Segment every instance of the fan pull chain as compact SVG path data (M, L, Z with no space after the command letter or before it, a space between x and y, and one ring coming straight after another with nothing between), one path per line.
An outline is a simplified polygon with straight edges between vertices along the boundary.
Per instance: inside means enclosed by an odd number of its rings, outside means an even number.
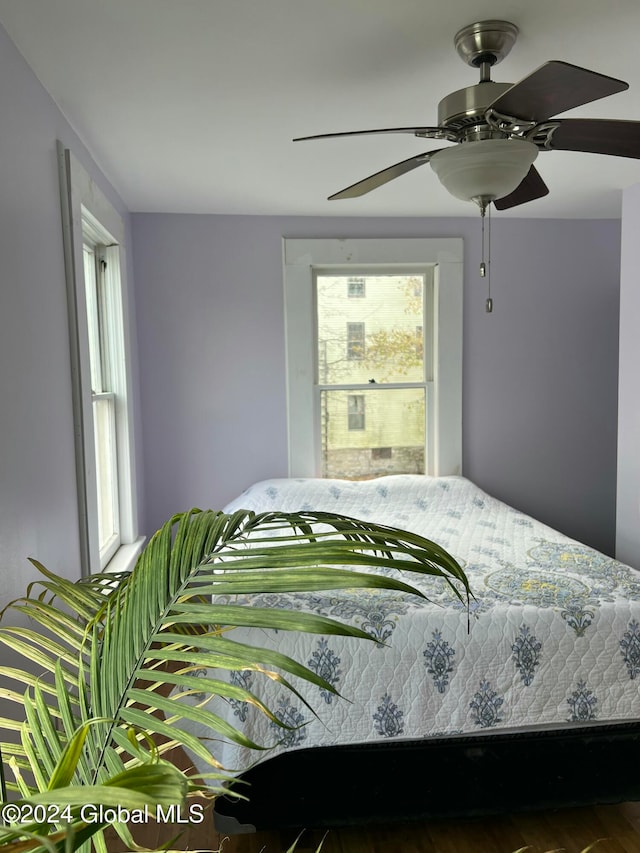
M488 295L485 304L485 311L490 314L493 310L493 300L491 296L491 212L490 205L481 205L481 219L482 227L481 231L482 253L480 268L480 276L487 279L487 291ZM486 233L485 230L485 217L487 206L489 209L489 216L487 222ZM486 261L485 258L485 247L486 249Z

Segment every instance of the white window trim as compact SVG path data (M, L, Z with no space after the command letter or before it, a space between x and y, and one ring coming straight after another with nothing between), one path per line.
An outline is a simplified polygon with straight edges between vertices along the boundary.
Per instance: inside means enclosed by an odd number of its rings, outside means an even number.
M429 461L429 473L435 476L462 474L462 313L463 291L463 242L461 238L315 239L283 238L283 244L289 464L289 477L319 477L315 435L314 365L315 361L313 325L313 271L315 267L361 268L365 266L434 266L434 302L437 318L435 333L433 374L434 390L432 411L434 428L433 459Z
M133 394L131 374L124 366L131 363L127 284L125 227L122 218L71 152L58 142L57 149L60 181L64 255L67 287L73 399L76 446L76 477L78 501L81 567L83 575L100 571L97 513L97 499L89 347L83 273L83 223L94 223L101 233L106 232L118 248L106 249L107 261L118 259L120 285L118 289L122 324L118 330L125 363L118 363L116 383L121 400L116 412L116 431L118 446L118 461L121 544L108 564L107 570L123 571L132 567L142 548L144 537L139 535L136 471L136 454L132 405Z

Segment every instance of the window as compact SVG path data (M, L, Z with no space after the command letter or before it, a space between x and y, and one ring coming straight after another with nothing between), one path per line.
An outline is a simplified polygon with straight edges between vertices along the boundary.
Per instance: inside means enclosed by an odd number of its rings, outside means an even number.
M411 238L403 239L284 239L288 404L289 476L376 476L400 470L422 471L434 475L461 473L462 325L462 240L455 238L435 239ZM349 358L349 339L355 346L356 332L349 325L360 323L362 358ZM349 302L349 280L363 278L362 298ZM362 403L349 402L349 398L362 397ZM357 416L363 428L356 428Z
M347 332L346 337L346 351L348 360L360 360L364 358L365 354L365 324L362 322L348 322L346 328Z
M90 221L86 212L83 218L83 267L89 350L89 368L91 376L91 400L92 408L98 531L98 549L100 557L100 568L105 568L120 546L120 472L118 467L117 409L118 403L117 364L122 360L120 331L122 320L118 295L119 285L118 246L105 246L103 242L105 235L95 223Z
M138 536L131 385L127 304L124 225L120 216L69 151L58 145L61 186L63 230L69 313L74 416L76 425L76 464L82 567L84 574L105 570L119 570L131 567L142 546L142 538Z
M382 447L378 448L372 448L371 453L373 459L377 461L384 460L391 460L393 457L393 448L389 447Z
M364 395L348 395L348 430L365 430L365 400Z
M365 279L362 277L349 277L347 283L347 292L349 298L364 298L365 294Z
M322 476L355 479L371 478L388 473L425 473L426 465L428 385L431 381L433 334L428 334L429 347L423 346L422 333L425 322L430 331L433 316L432 293L432 268L408 269L400 267L382 272L372 270L364 275L366 297L364 305L352 306L345 297L345 274L340 270L319 268L314 271L316 330L316 391L319 397L321 423L320 452ZM367 323L347 321L345 334L344 316L348 318L351 310L366 311ZM346 402L348 410L347 430L336 412ZM391 459L374 451L389 447L394 450Z

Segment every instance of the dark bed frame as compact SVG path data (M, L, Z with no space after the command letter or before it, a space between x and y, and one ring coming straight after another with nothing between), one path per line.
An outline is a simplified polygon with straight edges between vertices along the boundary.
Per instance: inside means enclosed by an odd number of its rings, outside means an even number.
M417 741L391 741L367 745L312 748L282 754L257 765L240 777L249 785L238 786L247 801L225 796L217 798L214 812L215 830L228 835L266 830L330 828L436 819L467 818L510 813L640 800L640 722L510 734L479 735Z

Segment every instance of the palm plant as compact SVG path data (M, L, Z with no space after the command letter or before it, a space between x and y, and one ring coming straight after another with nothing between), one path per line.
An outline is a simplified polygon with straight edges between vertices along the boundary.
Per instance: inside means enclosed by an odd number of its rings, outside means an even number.
M371 638L361 629L310 613L219 603L222 595L364 587L397 590L422 595L402 577L407 572L439 576L465 602L469 596L468 581L457 561L438 545L418 535L333 514L316 512L282 513L191 511L174 516L153 536L130 574L100 574L72 583L33 561L42 576L8 609L28 625L0 627L0 643L22 659L21 667L0 666L7 687L0 687L0 696L25 709L21 719L0 718L1 750L8 759L7 786L26 802L71 804L72 834L80 844L91 837L95 850L106 851L102 822L87 826L78 818L82 802L116 801L126 808L138 808L142 802L181 802L191 794L214 796L232 781L203 742L188 731L188 722L205 724L212 733L254 749L262 748L204 706L215 695L254 704L277 724L285 726L252 692L212 676L201 677L201 669L256 670L294 690L286 677L299 676L335 694L334 687L302 664L268 648L237 643L229 633L232 627L247 626ZM45 849L35 836L49 835L49 850L74 850L69 833L55 834L56 828L33 824L20 850ZM165 758L173 747L186 749L211 768L209 774L188 778ZM11 828L0 839L15 845L20 836ZM115 826L128 845L134 843L125 824ZM204 694L204 701L175 701Z

